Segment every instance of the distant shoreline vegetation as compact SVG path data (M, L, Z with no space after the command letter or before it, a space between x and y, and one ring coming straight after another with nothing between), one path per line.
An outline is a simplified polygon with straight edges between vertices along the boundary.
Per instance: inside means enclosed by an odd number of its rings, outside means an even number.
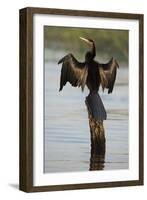
M52 54L52 58L57 56L58 55L55 55L56 50L62 57L62 52L72 53L80 60L83 61L85 52L87 51L89 47L83 42L79 39L80 36L84 37L91 38L95 41L98 58L100 62L109 60L112 56L116 58L119 62L126 63L127 65L128 61L128 31L126 30L114 30L106 29L108 30L97 29L79 28L51 27L45 26L44 29L44 47L50 51L55 52ZM82 60L81 59L82 56Z

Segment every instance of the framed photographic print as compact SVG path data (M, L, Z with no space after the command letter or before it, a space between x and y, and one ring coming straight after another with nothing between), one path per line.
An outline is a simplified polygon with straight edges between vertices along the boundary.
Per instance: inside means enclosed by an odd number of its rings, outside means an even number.
M100 12L73 10L67 10L43 8L33 8L29 7L20 10L20 177L20 190L27 192L33 192L78 189L143 185L143 14L118 13Z

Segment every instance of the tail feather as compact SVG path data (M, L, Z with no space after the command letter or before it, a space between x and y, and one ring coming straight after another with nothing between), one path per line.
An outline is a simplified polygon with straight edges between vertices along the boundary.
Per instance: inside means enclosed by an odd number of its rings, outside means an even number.
M95 120L106 120L107 116L106 111L103 104L101 99L98 93L94 94L91 94L86 97L86 103L88 110L92 116Z

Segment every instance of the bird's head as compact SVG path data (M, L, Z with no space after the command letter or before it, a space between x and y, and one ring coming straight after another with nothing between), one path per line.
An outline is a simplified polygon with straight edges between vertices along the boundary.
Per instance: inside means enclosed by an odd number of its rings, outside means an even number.
M86 38L82 37L79 38L87 43L85 44L89 44L87 45L90 46L91 50L86 53L85 58L86 61L89 62L94 58L96 54L94 41L91 39Z
M94 41L93 40L88 38L80 37L80 39L84 41L91 47L94 43Z

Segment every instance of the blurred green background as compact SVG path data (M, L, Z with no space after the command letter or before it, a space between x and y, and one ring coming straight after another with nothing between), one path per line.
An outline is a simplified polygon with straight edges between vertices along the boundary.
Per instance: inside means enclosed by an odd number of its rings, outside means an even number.
M58 27L54 27L44 26L44 44L45 50L49 53L45 54L49 56L45 59L59 60L58 59L68 53L73 53L76 58L80 61L84 61L84 55L89 48L84 42L79 39L79 36L93 39L95 41L96 49L97 53L96 60L100 62L107 62L112 56L116 58L119 63L124 63L127 67L128 63L128 31L126 30L122 30L102 29L80 28Z

